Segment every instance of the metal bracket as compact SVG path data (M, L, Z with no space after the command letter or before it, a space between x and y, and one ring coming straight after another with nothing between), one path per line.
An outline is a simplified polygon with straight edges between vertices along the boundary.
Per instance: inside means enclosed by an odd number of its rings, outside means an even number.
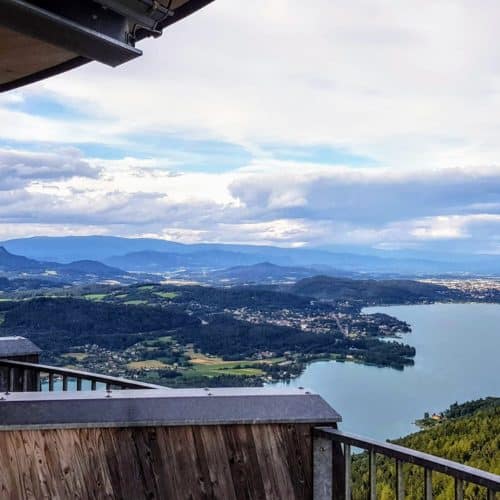
M1 0L0 5L0 24L31 37L42 40L86 58L95 60L111 66L116 66L142 55L141 51L126 43L128 35L128 20L116 13L102 14L102 19L96 14L89 15L89 10L85 11L82 16L88 15L87 25L71 18L62 13L61 14L50 11L22 0ZM96 29L87 26L89 22L94 22Z

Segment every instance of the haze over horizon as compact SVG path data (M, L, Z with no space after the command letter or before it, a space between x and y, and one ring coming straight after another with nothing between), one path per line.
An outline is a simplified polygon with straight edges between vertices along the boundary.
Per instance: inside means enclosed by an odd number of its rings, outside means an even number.
M95 63L0 97L0 232L0 241L26 236L107 235L160 238L187 243L217 242L306 247L500 254L500 160L499 125L500 67L492 48L500 42L497 26L500 5L487 0L478 5L461 0L438 3L413 1L398 5L381 2L332 2L317 0L313 9L295 0L268 0L264 8L251 10L240 0L218 0L197 14L174 26L160 39L141 43L145 56L114 70Z

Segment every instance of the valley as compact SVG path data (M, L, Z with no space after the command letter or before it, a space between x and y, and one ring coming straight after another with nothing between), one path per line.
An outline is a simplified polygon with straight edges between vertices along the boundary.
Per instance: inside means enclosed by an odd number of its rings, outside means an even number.
M118 239L103 253L101 239L91 237L66 240L71 244L66 248L47 239L31 248L31 256L58 257L63 263L17 255L2 247L0 251L0 335L24 335L41 347L46 363L173 386L219 386L260 385L296 378L315 360L334 360L402 370L413 365L416 351L411 345L410 324L382 312L365 314L362 309L370 306L465 302L469 301L500 302L500 289L483 277L479 293L474 281L434 278L416 281L400 277L375 279L347 270L335 270L320 264L308 267L305 261L299 266L287 266L266 262L204 271L195 265L188 270L175 271L183 280L172 280L170 275L148 274L151 265L129 272L108 264L130 264L130 259L110 258L111 253L136 249L136 255L146 252L141 245L152 245L149 256L155 259L159 256L173 268L180 262L159 251L165 246L188 259L194 258L189 246L168 243ZM227 259L233 263L235 251L251 261L262 257L263 252L277 255L277 263L286 252L282 248L223 246L195 246L196 254ZM316 274L325 269L338 275ZM201 281L193 283L187 279L196 275ZM8 247L23 246L18 240ZM105 262L93 261L93 257L102 257Z

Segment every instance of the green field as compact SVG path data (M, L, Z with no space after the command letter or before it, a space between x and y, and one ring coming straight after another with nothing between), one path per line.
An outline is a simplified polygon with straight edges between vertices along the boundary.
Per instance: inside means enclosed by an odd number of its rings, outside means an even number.
M123 303L126 305L147 305L148 303L148 301L146 300L130 300Z
M101 301L107 297L107 294L86 294L82 296L84 299L94 301Z
M178 296L178 293L174 292L155 292L155 296L156 295L163 298L169 299L173 299Z
M274 363L282 361L284 358L275 358L263 361L259 360L225 361L222 358L214 356L208 356L190 350L186 353L190 356L191 367L185 372L184 376L188 377L193 376L200 376L213 377L223 375L248 376L261 376L266 374L259 366L265 363Z

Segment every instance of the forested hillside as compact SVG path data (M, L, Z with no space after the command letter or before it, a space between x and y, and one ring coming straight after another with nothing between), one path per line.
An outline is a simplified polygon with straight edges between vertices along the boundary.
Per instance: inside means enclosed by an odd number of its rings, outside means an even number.
M500 398L486 398L488 399L452 405L449 410L444 412L445 420L431 428L394 441L397 444L445 458L500 475ZM377 458L377 498L384 500L395 500L394 489L395 477L394 462L387 459ZM364 454L355 458L353 465L354 483L354 499L367 498L368 486L367 456ZM417 499L422 498L423 486L423 478L422 469L412 466L405 466L406 498ZM454 486L452 480L441 474L433 474L434 498L438 500L454 500ZM465 499L472 500L486 499L486 494L483 488L468 484L465 489Z
M117 350L126 348L140 341L156 337L172 329L191 326L198 328L200 324L199 320L182 312L143 306L100 303L66 298L41 298L33 300L7 303L4 307L5 311L2 327L3 333L24 335L29 338L44 350L55 352L67 350L71 346L94 344Z
M444 286L416 281L408 280L354 280L346 278L323 276L317 276L310 278L306 278L296 283L290 287L290 291L297 294L322 299L336 301L353 301L368 304L400 304L436 301L457 300L461 298L461 292L450 289Z

